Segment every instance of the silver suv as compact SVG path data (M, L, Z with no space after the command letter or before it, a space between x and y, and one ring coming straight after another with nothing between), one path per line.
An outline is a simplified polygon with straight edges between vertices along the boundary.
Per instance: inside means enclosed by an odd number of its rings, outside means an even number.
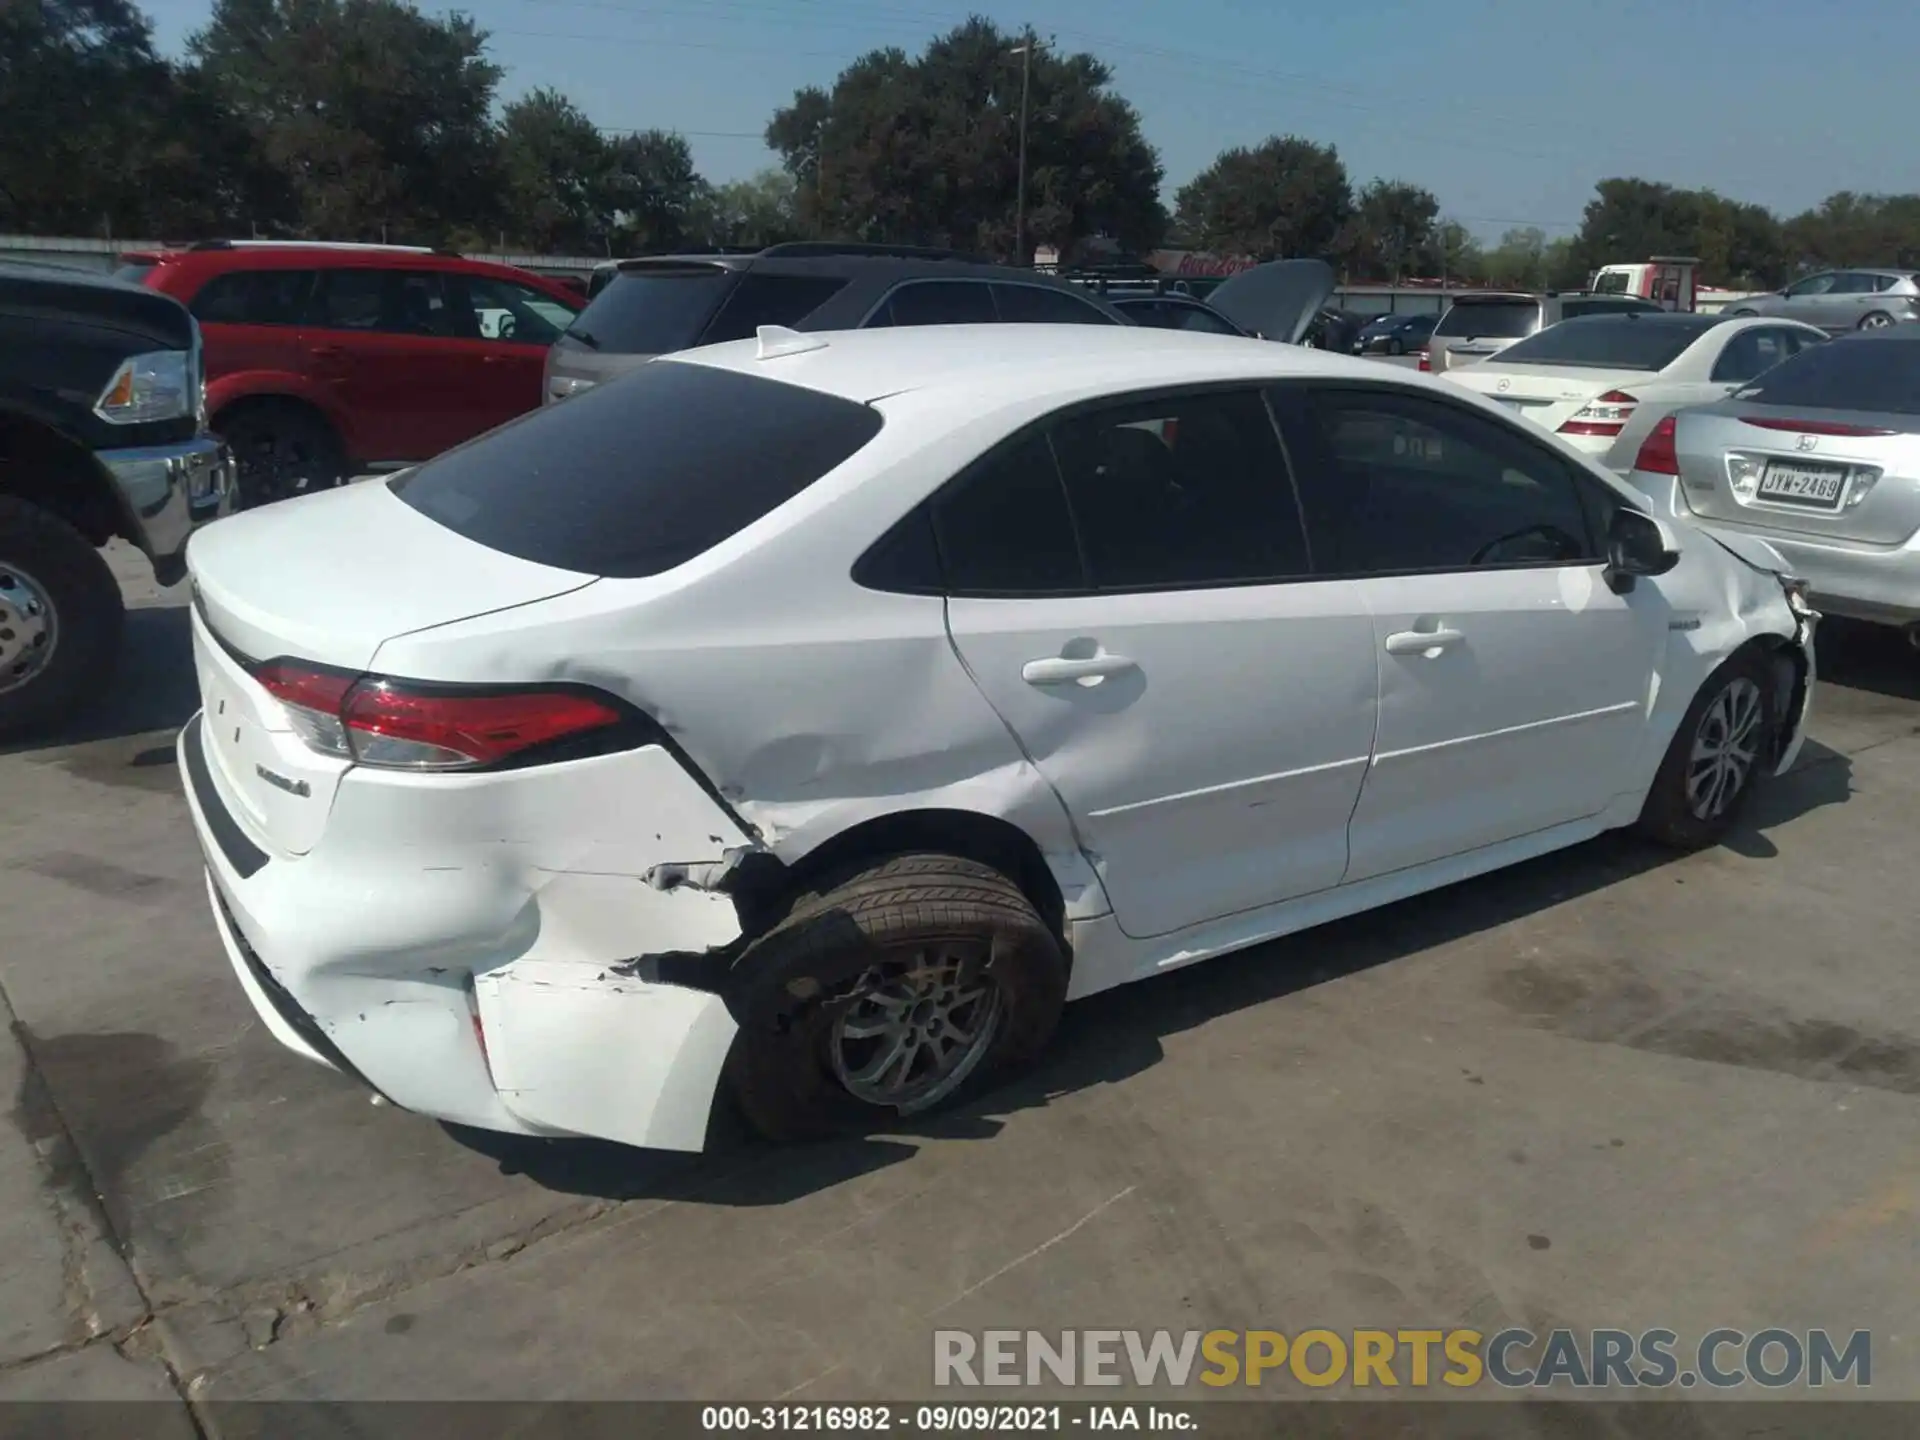
M1851 330L1876 330L1901 322L1920 320L1920 275L1904 270L1854 269L1819 272L1795 282L1776 294L1741 301L1730 313L1736 316L1764 316L1800 320L1836 334Z
M1440 374L1453 367L1479 362L1561 320L1590 315L1658 311L1663 308L1650 300L1629 296L1574 293L1479 292L1457 296L1434 329L1421 368Z

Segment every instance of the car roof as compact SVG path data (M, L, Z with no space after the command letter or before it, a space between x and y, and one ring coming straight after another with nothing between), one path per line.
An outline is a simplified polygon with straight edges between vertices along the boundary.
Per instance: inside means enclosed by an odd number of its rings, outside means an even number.
M694 363L759 375L865 403L909 392L947 390L987 398L1012 394L1062 403L1119 392L1215 382L1258 381L1312 375L1336 379L1436 383L1365 360L1296 346L1237 337L1129 326L1017 324L1009 325L950 325L816 333L805 337L812 344L761 357L761 341L740 341L682 352L649 363Z

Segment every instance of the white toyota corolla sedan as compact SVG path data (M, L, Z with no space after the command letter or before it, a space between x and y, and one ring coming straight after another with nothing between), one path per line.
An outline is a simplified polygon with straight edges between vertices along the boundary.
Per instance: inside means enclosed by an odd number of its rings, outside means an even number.
M178 742L219 933L246 994L276 1037L405 1108L491 1130L700 1150L723 1092L772 1138L887 1124L978 1091L1041 1051L1065 1002L1634 825L1677 847L1709 845L1800 745L1814 672L1813 615L1775 552L1663 517L1592 459L1464 389L1362 360L1235 338L1113 327L954 327L761 338L668 357L394 477L238 515L195 537L193 634L203 705Z

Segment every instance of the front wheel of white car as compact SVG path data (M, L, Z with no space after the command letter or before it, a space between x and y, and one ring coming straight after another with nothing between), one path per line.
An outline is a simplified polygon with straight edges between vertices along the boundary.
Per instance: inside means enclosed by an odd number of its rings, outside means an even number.
M1682 721L1655 778L1637 825L1641 832L1661 844L1693 851L1717 843L1738 819L1776 755L1778 725L1771 671L1764 654L1750 647L1734 654L1704 683Z
M953 856L911 853L878 861L799 901L781 923L747 949L736 963L732 1001L740 1026L727 1066L731 1089L751 1126L769 1140L790 1141L883 1126L955 1103L1001 1080L1039 1053L1054 1030L1065 996L1067 967L1058 942L1019 887L993 867Z

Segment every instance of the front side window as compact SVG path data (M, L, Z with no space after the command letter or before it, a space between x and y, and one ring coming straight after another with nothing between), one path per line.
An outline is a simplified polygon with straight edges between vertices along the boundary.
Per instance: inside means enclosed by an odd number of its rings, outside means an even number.
M1828 293L1833 289L1838 277L1832 273L1824 273L1809 277L1790 286L1786 292L1789 297L1802 298Z
M1578 483L1565 461L1498 423L1442 401L1389 390L1348 390L1286 387L1275 392L1276 402L1288 419L1290 444L1318 572L1355 575L1594 563L1601 558Z
M1305 540L1274 423L1260 394L1251 392L1188 395L1145 401L1079 414L1055 424L1052 438L1094 587L1102 589L1158 588L1272 581L1308 573Z
M551 345L573 319L576 311L542 292L516 282L486 275L467 275L464 280L478 338L524 344Z

